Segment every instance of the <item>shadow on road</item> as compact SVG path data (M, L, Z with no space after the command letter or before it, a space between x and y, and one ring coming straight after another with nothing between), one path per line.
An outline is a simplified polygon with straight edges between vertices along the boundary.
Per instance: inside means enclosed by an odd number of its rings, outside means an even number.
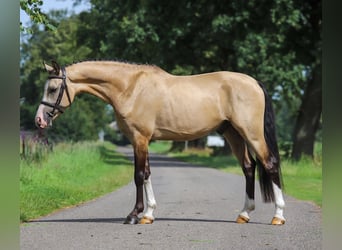
M123 224L125 218L91 218L87 219L52 219L34 220L27 223L49 223L53 222L58 223L114 223ZM194 222L219 223L225 223L236 224L236 222L234 221L228 220L206 219L183 218L159 218L155 220L158 221L168 221L173 222L171 221L188 222ZM271 224L256 222L250 222L247 224L258 224L269 225Z

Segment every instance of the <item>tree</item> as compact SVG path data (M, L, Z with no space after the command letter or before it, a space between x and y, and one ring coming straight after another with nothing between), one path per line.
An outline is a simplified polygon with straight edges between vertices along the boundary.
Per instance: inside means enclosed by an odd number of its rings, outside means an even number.
M304 3L299 0L297 4L301 11L304 21L299 33L305 32L303 37L299 41L300 47L305 49L297 49L298 57L307 67L306 73L307 73L305 90L302 96L302 102L299 109L295 125L294 134L292 156L293 160L299 160L302 155L313 156L314 148L314 143L316 139L315 135L321 124L322 104L322 76L321 72L322 68L321 62L322 32L322 18L321 1L316 1L312 0Z
M20 0L20 7L23 11L27 12L26 13L35 24L41 24L45 26L48 30L55 30L56 28L55 26L51 24L49 19L47 15L42 12L40 7L42 6L43 2L42 0ZM32 29L25 27L20 21L20 30L23 32L33 33Z
M299 110L294 131L294 141L292 153L292 158L295 160L299 160L303 154L309 156L313 157L315 137L317 131L319 127L321 122L322 104L322 96L321 73L321 69L314 69L310 79L305 91L303 98L302 103Z

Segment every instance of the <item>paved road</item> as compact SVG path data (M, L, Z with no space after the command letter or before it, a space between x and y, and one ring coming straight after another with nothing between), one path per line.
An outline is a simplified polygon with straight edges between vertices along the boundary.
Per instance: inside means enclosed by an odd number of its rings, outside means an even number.
M274 226L268 225L273 215L273 204L261 204L260 191L256 184L256 209L252 214L250 223L242 225L234 223L235 219L243 205L244 197L244 177L225 173L210 168L198 167L161 156L152 154L150 158L152 169L152 181L158 206L155 213L156 221L151 225L122 225L123 220L133 207L135 199L135 186L131 183L114 192L76 207L65 209L21 226L21 250L74 249L90 250L99 249L191 249L287 249L322 249L322 216L321 209L311 203L299 201L286 195L285 200L287 206L285 212L287 223L283 226ZM118 149L132 158L132 150L125 148Z

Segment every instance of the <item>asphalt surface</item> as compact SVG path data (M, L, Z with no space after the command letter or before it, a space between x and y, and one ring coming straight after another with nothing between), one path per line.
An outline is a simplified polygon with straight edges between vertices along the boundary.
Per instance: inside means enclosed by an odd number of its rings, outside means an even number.
M274 226L270 225L274 212L274 205L262 203L258 182L256 185L256 209L251 215L251 221L247 224L236 224L235 220L243 205L244 199L245 182L244 177L226 173L213 169L202 167L198 167L159 155L151 154L150 159L152 174L152 182L158 207L155 212L156 220L152 225L124 225L123 221L134 206L135 196L135 187L133 182L112 193L78 206L61 210L50 215L25 224L21 225L20 246L22 250L47 249L65 250L70 249L171 249L275 249L322 249L322 212L320 208L309 202L300 201L285 195L286 208L285 212L286 224L282 226ZM124 153L132 159L132 148L119 148L120 152Z

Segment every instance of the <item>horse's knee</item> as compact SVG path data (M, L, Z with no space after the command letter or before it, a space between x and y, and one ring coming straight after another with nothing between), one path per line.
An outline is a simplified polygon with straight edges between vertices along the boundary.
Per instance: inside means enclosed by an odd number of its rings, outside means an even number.
M136 171L134 175L134 178L136 186L140 186L143 185L145 179L145 175L144 171L139 171L141 170L137 171Z
M144 181L148 180L151 174L151 171L147 170L143 171L137 171L135 174L135 183L138 185L143 185L144 183Z

